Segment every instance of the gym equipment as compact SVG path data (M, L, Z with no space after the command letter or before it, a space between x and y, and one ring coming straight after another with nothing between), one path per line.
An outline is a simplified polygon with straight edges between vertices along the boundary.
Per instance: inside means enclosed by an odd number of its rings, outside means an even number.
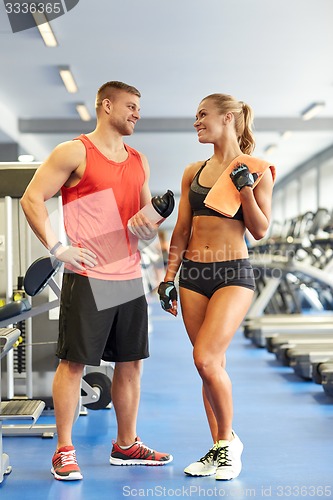
M59 306L60 292L59 286L54 279L54 277L61 267L62 262L47 256L38 259L29 266L24 278L24 289L27 294L33 297L42 292L47 285L53 290L57 297L56 299L50 302L46 302L32 307L27 298L17 302L13 302L0 307L0 327L21 322L26 319L50 310L55 307ZM90 386L86 379L82 378L82 390L84 394L80 403L87 407L90 403L93 409L104 408L110 404L111 398L107 401L106 388L111 388L111 380L105 375L97 373L98 384L93 387ZM5 435L42 435L42 437L53 437L55 432L55 424L46 425L38 424L33 426L21 424L23 425L7 425L2 428ZM93 380L91 373L85 376ZM101 381L103 377L103 384Z
M33 297L42 292L42 291L48 284L58 297L56 300L39 305L32 308L30 302L26 299L6 304L0 308L0 328L10 324L14 324L42 313L59 306L59 287L53 278L60 268L62 263L54 259L47 257L41 257L31 264L26 273L24 280L24 287L25 291L29 296Z
M251 260L256 275L257 293L247 316L243 323L244 335L259 347L266 347L283 365L293 368L295 374L306 380L313 380L321 385L328 395L333 395L333 238L333 213L320 207L316 213L308 212L288 220L284 224L272 223L268 236L252 248Z
M41 257L30 265L24 277L24 289L27 295L33 297L41 293L48 284L58 297L50 302L45 302L36 306L31 306L30 302L26 299L16 302L8 303L0 308L0 328L8 325L20 323L24 320L35 316L59 306L60 289L54 278L63 263L49 257ZM13 423L3 426L3 435L40 435L43 437L53 437L55 432L55 424L38 424L34 425ZM32 377L31 373L27 370L27 378ZM43 402L43 409L45 406L45 402ZM28 379L27 385L31 382ZM12 317L9 313L13 313Z
M290 365L294 370L296 374L303 378L307 380L312 380L312 371L314 363L323 362L327 361L328 358L333 356L333 343L331 346L327 345L323 345L317 350L311 349L311 351L303 350L295 348L294 352L290 352Z
M313 343L320 344L333 341L333 334L327 333L316 333L315 335L309 334L304 333L304 334L293 333L289 334L275 333L266 337L266 347L269 352L276 354L276 353L282 345L290 344L305 345Z
M82 380L81 393L81 401L82 405L89 409L96 410L106 408L110 405L111 401L111 381L109 377L105 374L100 372L92 372L85 374Z
M256 327L246 325L246 328L250 329L250 333L247 333L247 337L251 339L256 346L261 347L266 347L267 337L275 333L279 333L290 334L295 333L300 335L305 334L311 334L314 336L319 333L333 334L333 324L332 319L318 316L310 316L306 319L302 317L302 321L293 321L292 315L289 322L287 322L277 319L276 322L268 323L263 323Z
M321 384L324 390L327 395L333 397L333 357L329 357L327 361L312 361L312 378L315 383Z
M254 344L260 347L266 347L267 339L269 336L275 333L286 334L311 334L314 336L319 333L333 334L333 317L310 315L307 316L303 315L301 317L290 315L290 317L277 317L276 319L263 317L262 321L256 320L253 322L245 324L244 329L247 330L247 338L251 338Z
M314 362L312 364L312 378L315 383L318 384L322 385L323 384L323 380L325 380L325 375L328 374L330 375L333 374L333 357L331 357L326 360L328 361Z
M333 277L323 270L307 265L298 262L282 256L266 255L251 260L255 273L269 278L266 284L254 301L244 322L244 335L252 340L257 346L262 347L266 346L266 334L281 331L285 332L310 331L314 333L318 330L333 333L333 324L332 320L333 314L328 313L322 314L311 314L307 315L301 314L301 300L311 303L311 308L317 311L324 312L324 307L320 299L320 295L315 289L327 292L332 298L333 288ZM280 311L280 314L265 314L268 305L273 298L277 299L280 293L281 304L295 304L299 303L299 307L294 307L294 311ZM283 283L289 287L282 287Z
M327 395L333 397L333 376L332 372L328 372L327 374L324 374L323 379L322 386L324 390Z
M315 343L301 344L282 344L277 350L275 354L277 359L281 361L283 365L293 367L297 364L298 356L309 353L310 354L320 352L320 353L325 352L325 353L331 351L333 348L333 340L330 342ZM327 354L325 360L328 356Z
M28 420L32 420L32 425L36 422L43 410L45 405L44 401L36 400L18 400L1 402L1 391L0 393L0 484L3 480L5 475L9 474L12 469L9 463L9 458L7 454L3 453L2 442L2 422L5 420L17 420L21 419ZM1 360L10 350L17 341L20 335L20 331L15 328L0 328L0 388L1 386Z
M17 327L21 332L19 345L8 353L6 357L2 383L2 396L11 399L17 395L24 395L30 399L34 397L41 399L46 398L46 411L51 400L50 388L52 381L52 377L57 365L57 360L54 354L57 337L57 303L53 308L46 311L34 309L34 316L30 315L19 317ZM2 231L5 237L1 247L0 272L4 279L1 279L0 288L6 305L23 297L31 310L31 301L34 306L47 303L56 299L54 292L49 288L32 299L26 295L23 286L24 273L31 263L46 250L36 238L32 238L33 234L20 207L19 200L6 195L5 199L0 199L0 210ZM57 228L57 233L62 234L60 222L54 220L60 213L60 203L57 198L48 201L53 226ZM23 188L21 175L26 171L19 166L15 170L18 184ZM10 320L15 315L9 315Z

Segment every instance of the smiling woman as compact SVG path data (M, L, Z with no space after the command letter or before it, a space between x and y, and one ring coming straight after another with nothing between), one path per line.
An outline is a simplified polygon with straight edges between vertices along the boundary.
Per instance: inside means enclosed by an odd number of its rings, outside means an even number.
M199 142L214 144L214 154L207 161L190 164L185 170L182 182L182 189L177 222L171 239L168 263L164 282L160 283L159 291L162 307L173 315L177 315L177 294L174 281L180 267L179 281L182 315L188 335L193 346L194 362L201 378L204 404L214 445L200 460L183 469L185 473L192 476L204 476L215 475L217 480L227 480L235 478L240 474L243 444L232 428L233 412L231 382L226 371L226 352L252 301L255 288L254 276L244 236L246 228L257 239L262 238L269 226L273 180L271 173L260 174L260 183L256 185L259 175L252 173L245 163L238 164L238 158L249 157L254 148L254 137L251 129L253 117L251 107L229 95L221 94L212 94L203 99L199 105L194 126L197 131ZM234 213L229 216L206 205L205 202L213 186L225 178L227 173L228 189L238 197L238 204Z

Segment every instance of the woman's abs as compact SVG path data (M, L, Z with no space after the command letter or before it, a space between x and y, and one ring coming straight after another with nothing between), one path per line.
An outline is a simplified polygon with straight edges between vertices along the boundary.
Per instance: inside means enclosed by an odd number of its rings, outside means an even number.
M191 238L184 257L192 261L203 262L220 262L239 259L243 259L248 257L248 252L244 237L244 225L242 222L233 220L225 220L209 217L200 216L194 217Z

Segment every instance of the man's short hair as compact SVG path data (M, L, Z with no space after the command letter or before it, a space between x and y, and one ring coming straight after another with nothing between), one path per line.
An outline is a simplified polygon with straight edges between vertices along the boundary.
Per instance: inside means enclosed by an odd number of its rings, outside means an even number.
M98 90L96 97L95 107L97 111L100 107L104 99L108 98L108 99L112 100L112 97L119 91L124 91L129 93L135 95L140 98L141 96L139 90L132 86L122 82L116 81L110 81L103 84Z

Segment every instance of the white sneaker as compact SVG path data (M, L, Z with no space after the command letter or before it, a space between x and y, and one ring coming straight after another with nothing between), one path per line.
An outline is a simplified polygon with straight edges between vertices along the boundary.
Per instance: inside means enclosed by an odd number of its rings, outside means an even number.
M198 461L191 464L184 469L184 473L193 476L208 476L212 475L216 473L216 466L215 459L217 451L216 444L206 453L207 454L198 460Z
M217 464L216 473L216 480L230 480L236 478L240 474L242 467L241 459L241 455L243 450L243 445L238 436L233 432L234 439L230 441L225 440L221 440L217 442L215 446L217 447L216 454L216 460Z

